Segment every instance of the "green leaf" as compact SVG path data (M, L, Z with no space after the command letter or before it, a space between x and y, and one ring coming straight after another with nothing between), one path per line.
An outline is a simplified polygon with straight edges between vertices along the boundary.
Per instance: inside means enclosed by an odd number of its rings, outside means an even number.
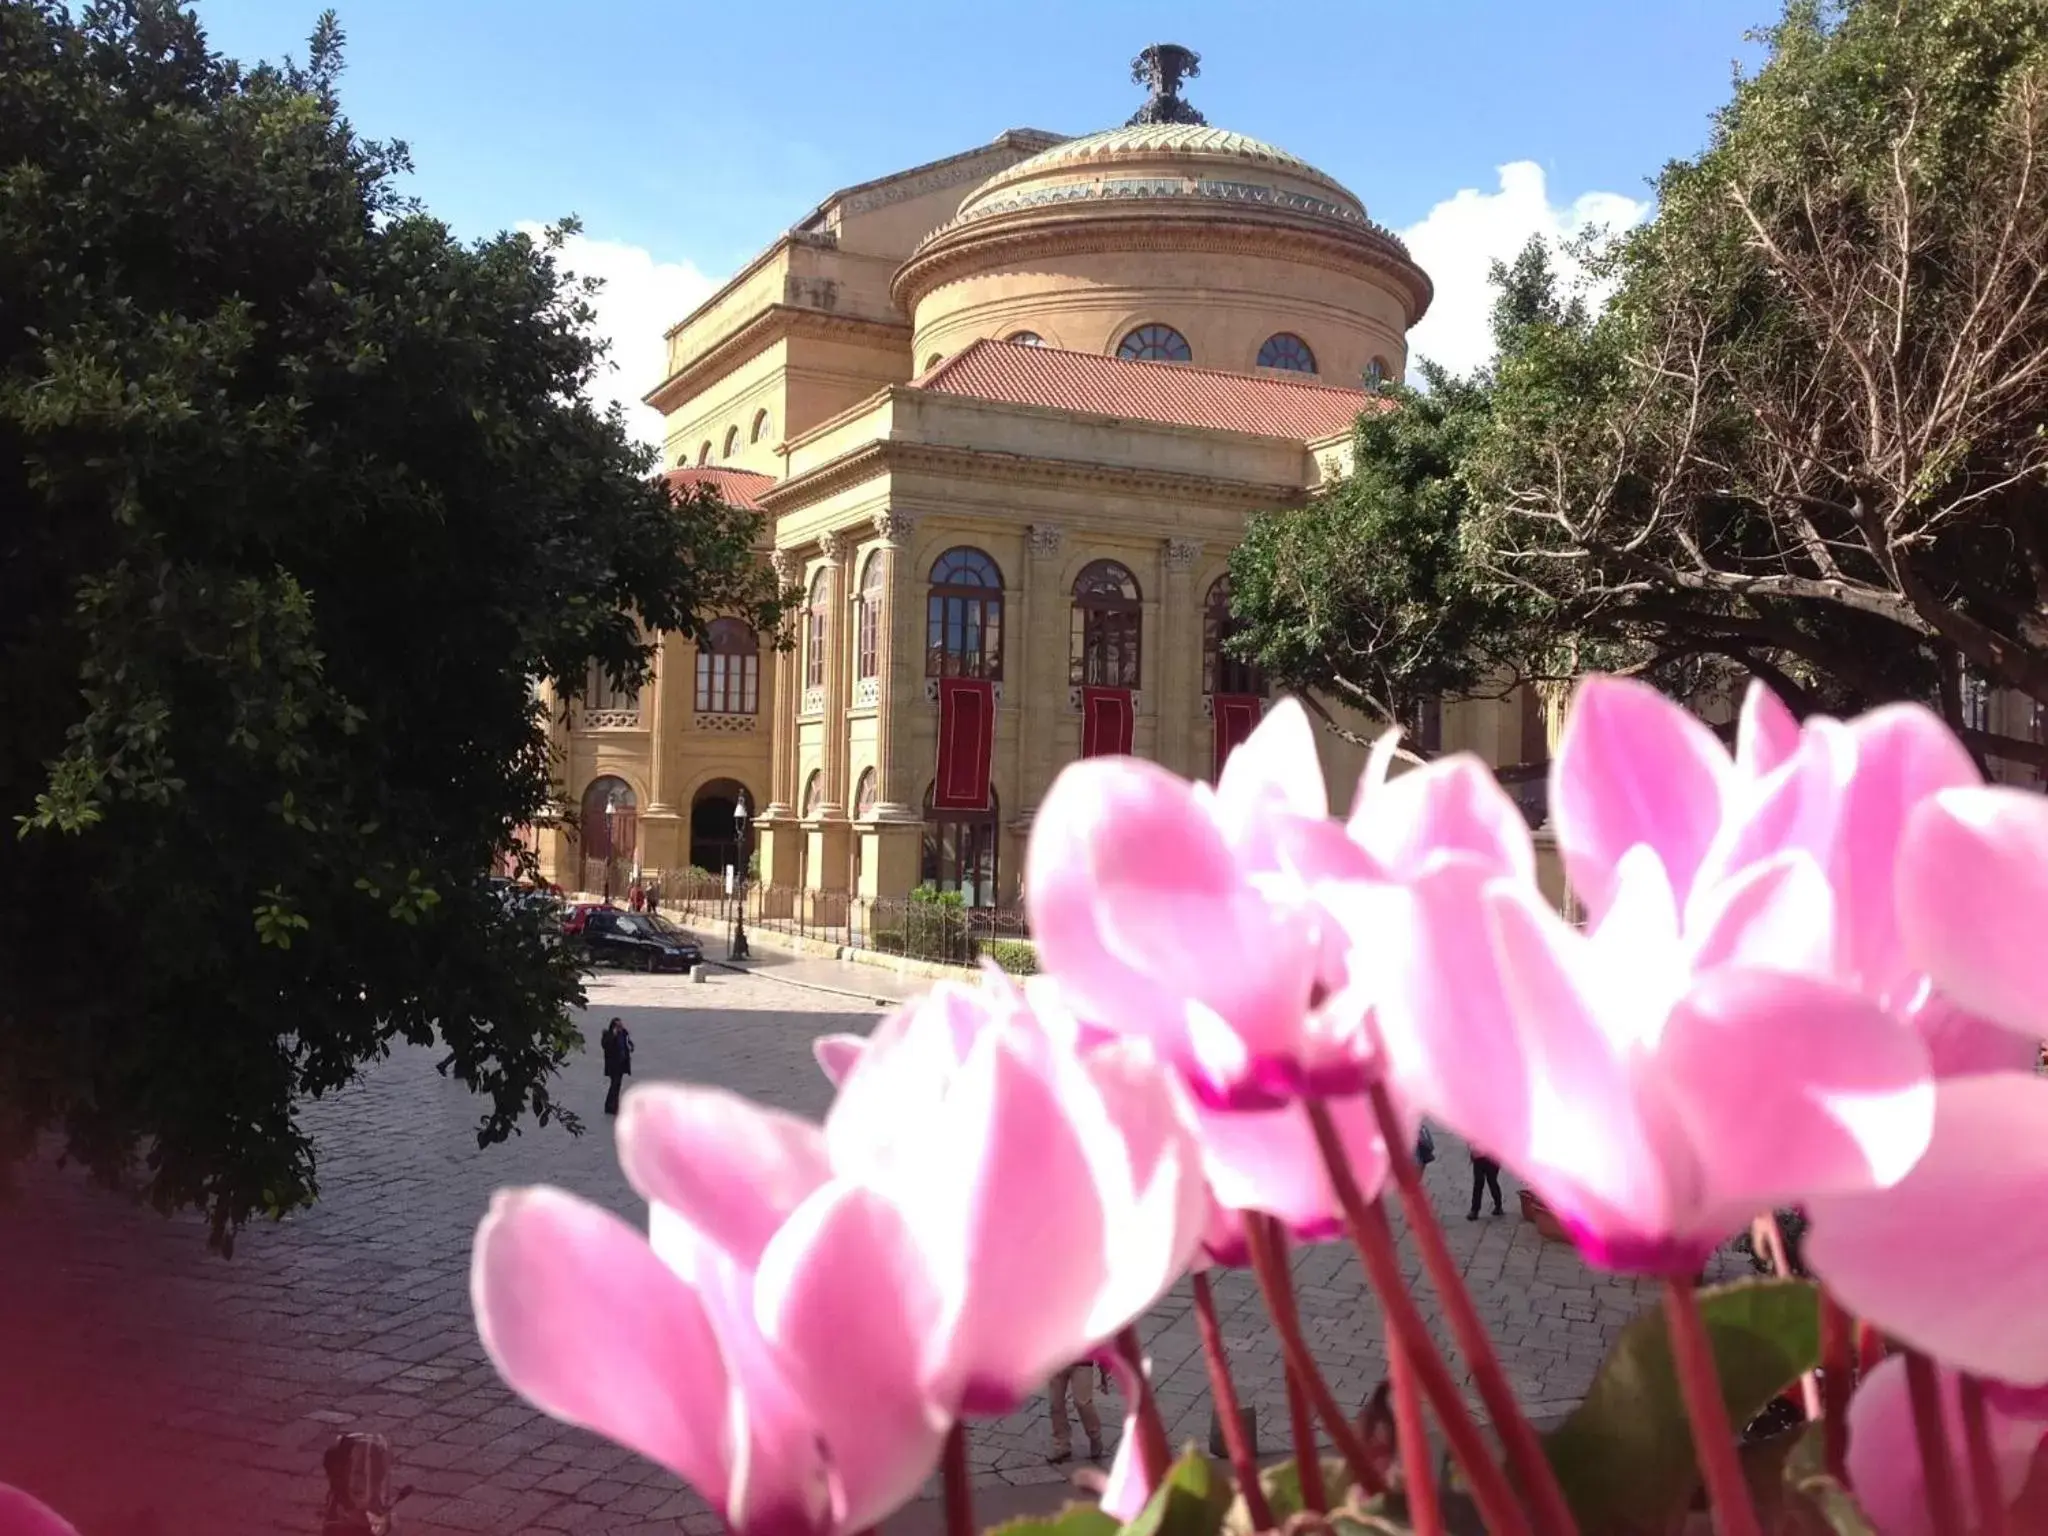
M1662 1305L1633 1320L1621 1333L1579 1409L1545 1439L1546 1453L1587 1536L1665 1528L1683 1515L1698 1479L1693 1442L1673 1363ZM1730 1421L1738 1429L1819 1360L1818 1291L1806 1280L1747 1280L1700 1292L1699 1299Z
M1067 1504L1054 1514L1042 1517L1023 1517L989 1528L983 1536L1114 1536L1119 1529L1118 1521L1093 1504L1075 1500Z
M1876 1529L1858 1508L1850 1494L1831 1478L1821 1476L1808 1479L1787 1493L1780 1512L1769 1528L1774 1536L1877 1536Z
M1260 1477L1260 1485L1276 1523L1281 1525L1304 1508L1297 1462L1290 1457L1264 1468ZM1325 1493L1332 1506L1341 1504L1351 1490L1352 1481L1348 1468L1340 1458L1325 1458L1322 1464ZM1240 1490L1225 1516L1224 1530L1232 1536L1253 1536L1254 1530Z
M1122 1529L1125 1536L1215 1536L1221 1529L1233 1492L1228 1478L1223 1476L1199 1450L1190 1445L1174 1464L1143 1511Z

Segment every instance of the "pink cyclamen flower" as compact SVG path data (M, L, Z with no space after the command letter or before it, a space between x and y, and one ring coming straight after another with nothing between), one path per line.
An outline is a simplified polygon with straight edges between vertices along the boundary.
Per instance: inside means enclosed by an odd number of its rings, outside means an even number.
M20 1489L0 1483L0 1536L79 1536L75 1528L39 1501Z
M1847 1474L1858 1505L1880 1536L1935 1536L1903 1356L1887 1357L1860 1383L1848 1410ZM2019 1497L2035 1457L2048 1442L2048 1421L2004 1411L1987 1395L1986 1427L1999 1488L2008 1507ZM1967 1528L1979 1529L1976 1486L1969 1474L1958 1378L1943 1370L1939 1379L1948 1447Z
M823 1130L834 1173L874 1189L901 1212L935 1299L919 1358L927 1395L950 1412L1007 1413L1043 1387L1050 1375L1138 1318L1182 1275L1198 1249L1208 1206L1199 1155L1172 1082L1144 1042L1117 1040L1081 1048L1074 1025L1041 989L1028 995L997 975L974 987L945 983L883 1022L844 1081Z
M1933 1094L1925 1048L1910 1027L1834 980L1835 896L1816 854L1828 850L1838 753L1822 732L1774 768L1753 794L1733 794L1728 757L1699 722L1645 688L1595 679L1582 689L1552 774L1560 840L1597 916L1589 933L1565 924L1524 875L1502 873L1499 859L1453 847L1426 855L1406 882L1331 887L1324 901L1347 925L1372 991L1391 1079L1415 1109L1492 1148L1544 1196L1592 1260L1611 1268L1687 1275L1758 1210L1816 1193L1881 1188L1900 1179L1928 1140Z
M2041 1215L2048 1198L2048 1081L2025 1073L1948 1078L1939 1084L1932 1139L1906 1177L1882 1192L1818 1198L1809 1203L1811 1223L1803 1244L1805 1261L1848 1309L1924 1353L1954 1368L2029 1388L2048 1384L2048 1221Z
M1320 914L1285 874L1290 850L1301 849L1330 818L1311 727L1297 702L1283 701L1230 758L1214 791L1136 758L1085 759L1062 770L1037 813L1027 862L1026 893L1040 960L1091 1023L1147 1039L1205 1100L1221 1107L1273 1107L1336 1072L1356 1080L1356 1067L1313 1037L1312 1002L1319 986L1324 943Z
M715 1091L647 1086L626 1097L618 1132L627 1179L652 1203L650 1238L579 1198L546 1188L500 1192L476 1235L471 1296L485 1349L509 1385L553 1416L594 1430L677 1472L746 1536L813 1536L866 1529L914 1495L935 1464L944 1430L917 1378L922 1313L931 1302L897 1213L872 1193L830 1181L817 1128Z

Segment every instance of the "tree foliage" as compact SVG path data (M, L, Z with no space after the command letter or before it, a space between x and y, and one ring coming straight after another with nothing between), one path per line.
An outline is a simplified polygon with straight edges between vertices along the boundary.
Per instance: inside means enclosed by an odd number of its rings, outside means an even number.
M577 692L593 659L620 682L644 676L653 630L694 632L718 610L773 622L778 597L751 550L758 522L704 494L676 502L651 478L652 456L580 395L604 357L590 330L589 290L559 266L559 243L511 235L465 244L399 192L405 150L358 139L337 107L341 32L323 17L304 65L243 69L211 52L195 20L167 0L106 0L74 12L53 0L0 0L0 686L9 708L0 751L0 1153L18 1157L48 1132L98 1173L168 1208L202 1204L221 1243L252 1213L283 1213L315 1195L314 1159L294 1106L342 1087L395 1040L446 1039L485 1107L479 1140L503 1139L525 1119L568 1122L549 1085L575 1038L576 971L538 926L499 911L479 882L555 794L537 679Z
M1589 272L1612 296L1597 313L1551 299L1537 320L1508 336L1486 387L1487 418L1454 468L1475 589L1534 622L1514 663L1535 672L1577 653L1668 676L1723 668L1765 677L1797 707L1853 708L1902 697L1936 702L1980 751L2048 764L2042 745L1975 729L1962 704L1967 678L2048 702L2048 160L2048 11L2035 0L1935 0L1912 5L1795 1L1766 37L1771 56L1717 117L1708 149L1660 176L1656 218L1601 252ZM1381 545L1382 585L1435 569L1435 539ZM1385 467L1362 462L1355 480L1365 493Z

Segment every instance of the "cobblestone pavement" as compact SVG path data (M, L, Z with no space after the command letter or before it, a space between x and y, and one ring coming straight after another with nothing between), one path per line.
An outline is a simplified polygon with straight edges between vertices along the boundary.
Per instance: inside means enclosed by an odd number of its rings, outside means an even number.
M638 1076L716 1082L802 1113L821 1114L829 1094L808 1053L815 1033L872 1026L873 1001L789 984L833 979L793 965L775 974L597 980L585 1024L593 1050L570 1069L564 1096L593 1129L583 1137L532 1129L505 1146L479 1151L473 1133L478 1108L464 1087L435 1073L435 1051L402 1047L354 1088L306 1111L321 1152L322 1201L310 1212L244 1233L232 1262L208 1255L196 1220L157 1218L97 1193L72 1173L32 1167L0 1214L0 1480L23 1485L72 1515L86 1536L317 1532L321 1449L343 1428L385 1431L416 1494L401 1508L405 1532L710 1532L719 1527L702 1502L661 1469L532 1412L500 1385L477 1345L465 1293L470 1236L494 1186L554 1182L638 1219L642 1210L616 1171L593 1040L608 1015L620 1013L636 1034ZM1460 1262L1526 1405L1539 1416L1562 1412L1585 1387L1611 1335L1646 1302L1634 1284L1595 1275L1516 1219L1463 1221L1464 1155L1446 1136L1430 1180ZM1341 1400L1362 1405L1384 1372L1378 1317L1347 1249L1329 1244L1294 1256L1307 1331ZM1056 1501L1068 1469L1047 1466L1044 1400L972 1434L976 1478L1002 1512ZM1247 1278L1229 1273L1215 1284L1223 1330L1265 1452L1286 1449L1286 1411L1277 1347ZM1208 1436L1207 1383L1184 1287L1163 1301L1142 1329L1176 1440ZM931 1528L930 1511L912 1507L893 1536ZM1113 1444L1119 1403L1101 1400Z

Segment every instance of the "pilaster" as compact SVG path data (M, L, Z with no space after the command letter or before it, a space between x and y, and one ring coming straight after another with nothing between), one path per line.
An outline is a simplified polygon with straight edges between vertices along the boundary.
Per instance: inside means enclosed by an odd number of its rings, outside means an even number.
M796 759L798 746L797 715L800 696L798 647L778 645L771 653L774 679L770 709L770 776L769 803L760 809L757 820L767 824L794 815ZM803 565L794 550L777 550L769 557L780 588L784 593L796 587Z
M1063 721L1070 714L1065 623L1069 606L1058 584L1065 530L1057 524L1032 524L1027 530L1020 628L1026 660L1023 674L1005 691L1019 702L1019 767L1016 779L1020 803L1011 814L1010 829L1023 834L1056 773L1064 764L1057 745ZM1004 847L1004 867L1010 868L1011 848Z
M882 560L881 611L877 617L878 665L875 822L922 822L921 808L911 800L908 769L910 723L921 693L916 675L921 651L916 635L921 616L913 593L908 566L914 519L889 511L874 518L873 527L880 544L876 557ZM880 861L878 854L863 860L863 884L871 883L878 876Z
M828 581L827 633L825 637L825 691L821 764L823 774L816 816L824 820L845 820L851 790L847 782L848 746L847 714L850 703L850 676L853 665L852 647L847 643L851 602L850 579L854 539L847 531L832 531L821 537L820 546Z
M1202 544L1189 538L1169 537L1162 546L1164 593L1158 612L1158 630L1146 648L1158 658L1150 668L1157 699L1156 755L1160 764L1186 777L1204 776L1208 766L1195 749L1197 702L1200 689L1201 615L1193 588L1194 573L1202 553Z

